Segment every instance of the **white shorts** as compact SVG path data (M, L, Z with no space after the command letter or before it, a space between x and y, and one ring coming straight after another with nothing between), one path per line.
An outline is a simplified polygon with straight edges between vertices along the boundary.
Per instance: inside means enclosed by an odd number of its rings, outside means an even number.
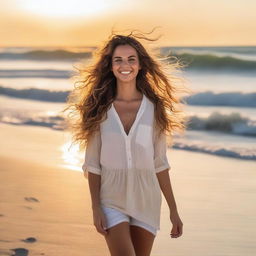
M107 221L107 229L116 225L120 223L125 221L129 223L132 225L138 226L143 228L150 232L155 236L156 236L157 230L153 227L132 217L121 212L116 209L108 207L101 205L101 207L106 217Z

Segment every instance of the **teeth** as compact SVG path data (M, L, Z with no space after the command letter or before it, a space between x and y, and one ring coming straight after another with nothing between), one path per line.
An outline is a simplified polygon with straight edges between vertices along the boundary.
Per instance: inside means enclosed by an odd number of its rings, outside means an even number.
M125 74L130 74L132 72L128 71L123 71L120 73Z

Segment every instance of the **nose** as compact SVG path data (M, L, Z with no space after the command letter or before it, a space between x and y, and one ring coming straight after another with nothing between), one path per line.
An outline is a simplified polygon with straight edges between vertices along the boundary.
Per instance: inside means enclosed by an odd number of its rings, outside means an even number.
M121 64L122 68L123 67L129 66L129 64L128 60L123 60Z

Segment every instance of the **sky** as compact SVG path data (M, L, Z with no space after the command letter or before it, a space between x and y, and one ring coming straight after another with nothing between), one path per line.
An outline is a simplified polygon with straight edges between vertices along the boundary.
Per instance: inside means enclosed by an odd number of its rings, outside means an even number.
M133 29L139 30L146 33L151 31L154 27L158 28L151 34L151 38L161 36L157 43L161 46L243 46L256 45L256 1L252 0L0 0L0 47L19 46L97 46L106 41L112 30L124 34Z

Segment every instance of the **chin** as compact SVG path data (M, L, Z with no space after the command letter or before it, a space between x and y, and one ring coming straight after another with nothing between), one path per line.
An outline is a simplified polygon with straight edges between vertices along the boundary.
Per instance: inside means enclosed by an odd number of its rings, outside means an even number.
M118 79L119 82L124 83L129 83L137 80L136 79L136 78L132 79Z

